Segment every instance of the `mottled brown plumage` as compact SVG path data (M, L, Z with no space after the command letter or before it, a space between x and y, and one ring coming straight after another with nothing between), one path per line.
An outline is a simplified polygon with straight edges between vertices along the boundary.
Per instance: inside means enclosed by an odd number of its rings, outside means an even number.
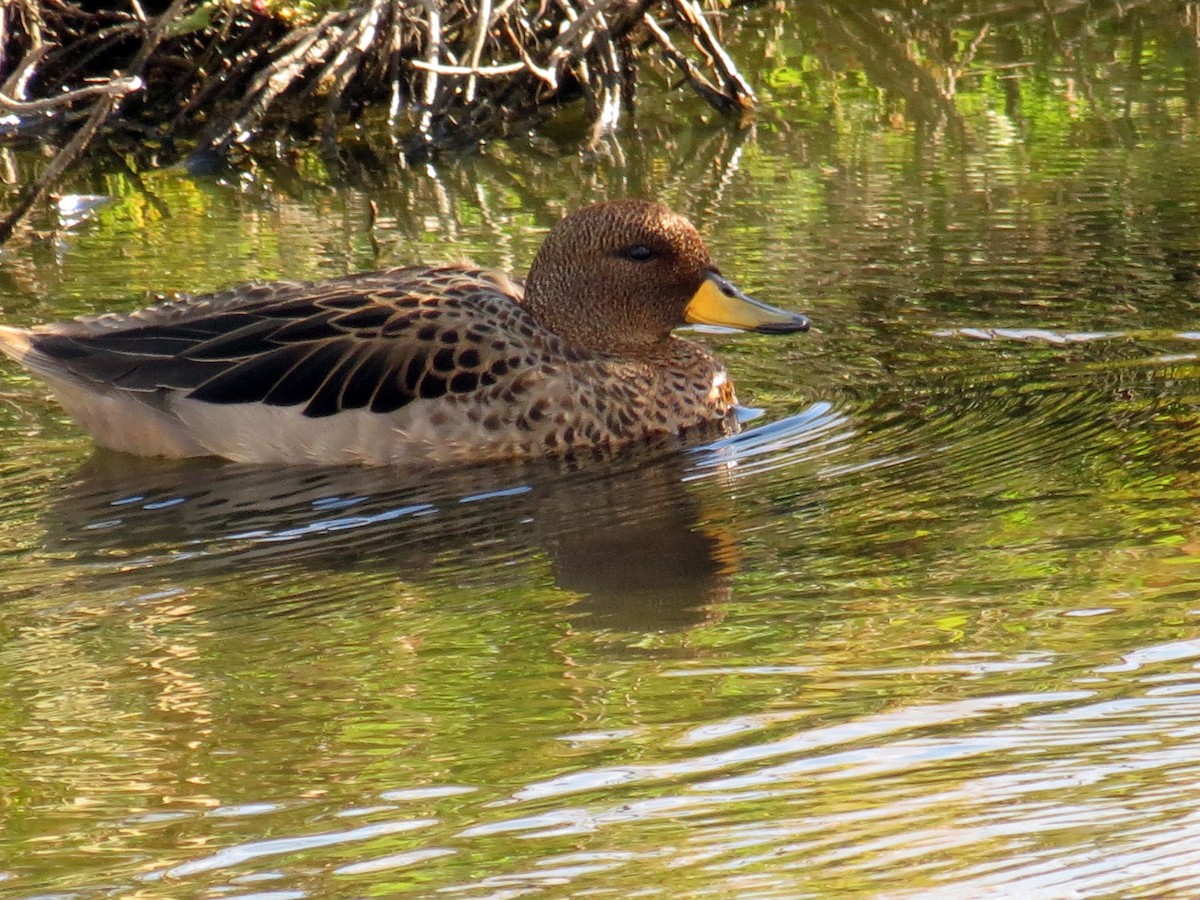
M619 200L586 208L564 219L548 234L523 287L505 276L469 266L407 267L314 283L276 282L163 303L143 310L26 330L0 327L0 347L46 379L65 408L105 446L140 454L176 456L214 455L250 462L394 464L420 460L477 460L612 449L728 420L736 401L723 367L708 351L669 332L689 319L777 333L804 329L803 317L766 307L740 294L718 274L700 237L687 220L654 203Z

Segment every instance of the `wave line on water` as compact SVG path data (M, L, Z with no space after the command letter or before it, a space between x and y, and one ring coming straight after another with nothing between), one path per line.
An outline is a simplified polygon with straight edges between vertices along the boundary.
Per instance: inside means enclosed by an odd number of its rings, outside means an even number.
M678 762L637 764L576 772L528 785L514 792L509 799L493 801L494 806L590 791L598 788L697 776L721 771L729 767L781 756L801 754L814 750L859 742L913 729L938 727L1025 706L1063 703L1093 697L1092 691L1061 691L1052 693L987 696L943 704L904 708L822 728L806 729L776 741L699 756ZM730 786L723 780L720 789Z
M437 819L416 819L378 823L346 831L318 833L314 835L280 838L247 842L222 849L209 856L141 876L143 880L151 881L165 878L182 878L215 870L231 868L259 858L282 855L334 845L371 840L381 836L422 829L438 824Z

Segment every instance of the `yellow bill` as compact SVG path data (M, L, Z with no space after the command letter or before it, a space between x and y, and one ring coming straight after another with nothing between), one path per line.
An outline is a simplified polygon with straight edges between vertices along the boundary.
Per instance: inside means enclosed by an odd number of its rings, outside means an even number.
M772 307L753 299L740 291L730 282L715 272L710 272L685 308L685 321L689 323L722 326L763 333L782 334L809 330L809 321L805 316Z

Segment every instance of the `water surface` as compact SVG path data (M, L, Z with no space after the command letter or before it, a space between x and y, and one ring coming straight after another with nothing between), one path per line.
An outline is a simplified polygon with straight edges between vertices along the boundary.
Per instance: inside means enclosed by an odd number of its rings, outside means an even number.
M730 44L752 70L763 108L747 130L708 120L699 100L644 106L611 155L582 157L570 123L429 168L400 171L363 151L339 174L303 154L295 169L258 156L211 178L105 160L68 191L104 199L49 209L0 259L3 318L21 324L140 304L157 292L211 289L254 278L313 277L460 255L520 272L561 212L602 196L655 196L692 216L725 273L754 295L811 314L817 330L790 338L695 334L727 359L749 415L742 435L677 453L635 454L609 467L536 464L441 471L297 469L143 460L95 451L31 377L6 364L0 384L0 896L23 897L701 896L1074 897L1195 896L1200 886L1200 540L1200 329L1200 57L1195 4L1148 3L1044 12L1040 3L865 7L816 4L777 23L770 7L729 12ZM14 153L22 173L42 163Z

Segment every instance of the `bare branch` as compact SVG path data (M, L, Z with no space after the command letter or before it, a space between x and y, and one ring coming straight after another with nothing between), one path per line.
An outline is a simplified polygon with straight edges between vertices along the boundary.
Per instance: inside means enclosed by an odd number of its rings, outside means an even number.
M80 99L101 95L112 95L120 97L139 90L144 86L142 80L137 76L130 78L116 78L108 82L69 91L51 98L27 101L22 101L0 92L0 110L22 115L46 112L71 104Z
M477 25L475 37L469 57L469 68L477 70L491 25L492 5L491 0L480 0L477 16ZM475 100L477 77L477 73L471 72L469 76L465 94L465 99L468 104Z
M436 64L421 60L412 60L411 65L415 68L439 75L456 76L467 75L475 77L489 77L515 73L527 68L527 63L523 61L491 66L461 66Z
M679 68L688 84L705 100L715 108L723 112L733 112L741 109L736 102L713 85L703 74L696 70L690 59L675 46L662 26L647 14L644 21L654 38L662 48L665 55Z
M442 39L440 5L438 0L422 0L427 12L428 38L426 53L427 72L423 100L423 106L419 126L420 133L426 144L431 142L431 125L433 117L433 107L437 96L438 80L439 74L436 70L439 65Z
M690 27L693 43L713 61L714 67L724 83L726 95L730 97L743 109L749 107L756 98L752 89L740 73L733 61L721 45L702 11L690 0L672 0L678 15Z

